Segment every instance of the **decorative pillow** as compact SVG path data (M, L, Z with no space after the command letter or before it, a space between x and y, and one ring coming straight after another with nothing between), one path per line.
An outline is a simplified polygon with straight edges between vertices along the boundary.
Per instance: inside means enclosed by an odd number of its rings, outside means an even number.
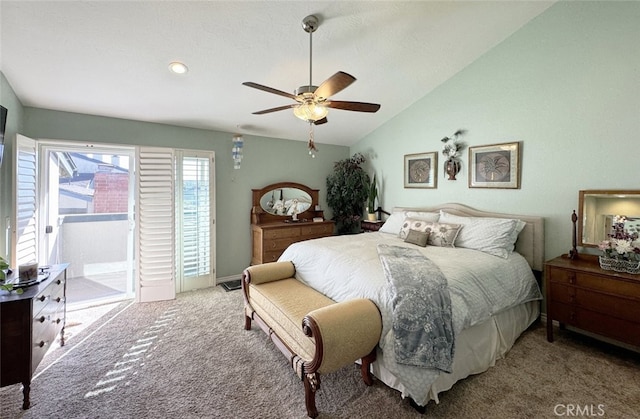
M404 241L408 243L414 244L422 247L426 247L430 233L430 229L427 229L427 231L423 232L415 230L409 230L408 234Z
M455 223L461 224L463 227L460 233L457 237L455 245L458 247L470 248L504 258L507 258L509 254L513 252L514 246L518 236L526 224L520 220L484 217L464 217L451 214L441 211L440 218L440 222Z
M430 233L428 243L429 245L441 247L454 247L455 241L462 227L460 224L434 223L430 223Z
M422 232L429 232L429 236L427 244L442 247L454 247L454 243L461 227L459 224L448 224L432 222L410 218L406 218L399 234L400 238L405 239L411 230Z
M407 236L410 230L415 230L421 232L425 232L431 228L431 223L423 220L406 217L404 221L398 234L399 237L404 240Z
M440 215L438 212L426 212L404 211L394 211L387 219L383 225L379 230L379 232L388 233L398 235L404 223L404 219L408 217L433 222L437 222Z

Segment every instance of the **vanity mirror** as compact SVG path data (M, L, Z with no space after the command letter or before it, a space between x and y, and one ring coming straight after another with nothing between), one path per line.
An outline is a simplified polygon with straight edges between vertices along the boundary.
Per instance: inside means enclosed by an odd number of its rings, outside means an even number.
M263 210L273 215L290 216L303 213L309 209L312 203L312 199L309 193L297 188L289 187L284 187L266 191L260 199L260 205Z
M597 247L600 242L607 239L611 231L614 215L626 215L625 230L640 231L640 190L580 190L579 195L578 220L578 245L585 247Z

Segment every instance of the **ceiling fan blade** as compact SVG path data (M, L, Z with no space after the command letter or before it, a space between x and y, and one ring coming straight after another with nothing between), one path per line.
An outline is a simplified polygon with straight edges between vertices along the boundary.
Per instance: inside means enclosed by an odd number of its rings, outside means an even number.
M315 90L314 94L318 97L324 98L326 99L344 89L357 80L354 77L347 73L340 71L332 76L326 80Z
M320 125L328 122L328 119L325 117L321 119L314 122L315 125Z
M326 101L322 103L327 107L332 108L345 110L352 111L365 112L374 113L378 111L380 107L379 104L359 102L343 101Z
M251 82L244 82L243 85L254 88L260 90L275 94L290 98L294 100L297 100L296 96L292 94L276 89L266 86Z
M258 115L275 112L283 110L290 109L296 106L298 106L297 102L296 104L287 105L274 108L267 109L259 111L253 112L253 114Z

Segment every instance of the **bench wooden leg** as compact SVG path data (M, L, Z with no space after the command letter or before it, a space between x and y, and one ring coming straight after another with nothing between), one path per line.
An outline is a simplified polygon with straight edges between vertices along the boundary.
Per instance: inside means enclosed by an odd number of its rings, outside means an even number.
M250 316L245 315L245 322L244 329L246 330L250 330L251 328L251 320L252 320Z
M376 349L374 348L372 352L368 355L362 358L361 367L361 373L364 383L368 386L373 385L373 379L372 375L370 371L370 364L376 360Z
M317 373L312 373L310 374L304 374L305 400L306 407L308 416L314 418L318 416L318 413L315 402L315 393L320 387L320 375Z

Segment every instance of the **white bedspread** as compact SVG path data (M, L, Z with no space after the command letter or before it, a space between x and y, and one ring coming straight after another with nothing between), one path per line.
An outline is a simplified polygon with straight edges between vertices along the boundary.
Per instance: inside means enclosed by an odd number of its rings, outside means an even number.
M406 243L395 235L377 232L354 235L335 236L295 243L285 250L279 260L289 260L294 263L298 279L337 302L363 297L375 302L382 314L383 328L380 344L382 355L376 362L380 362L399 379L409 395L419 404L426 404L429 387L441 372L434 370L396 364L394 358L392 328L392 300L377 251L377 244L381 243L418 249L440 267L448 282L452 305L454 330L456 334L469 327L488 319L491 315L525 302L541 299L541 294L530 267L522 256L514 252L506 259L469 249L428 246L424 248Z

